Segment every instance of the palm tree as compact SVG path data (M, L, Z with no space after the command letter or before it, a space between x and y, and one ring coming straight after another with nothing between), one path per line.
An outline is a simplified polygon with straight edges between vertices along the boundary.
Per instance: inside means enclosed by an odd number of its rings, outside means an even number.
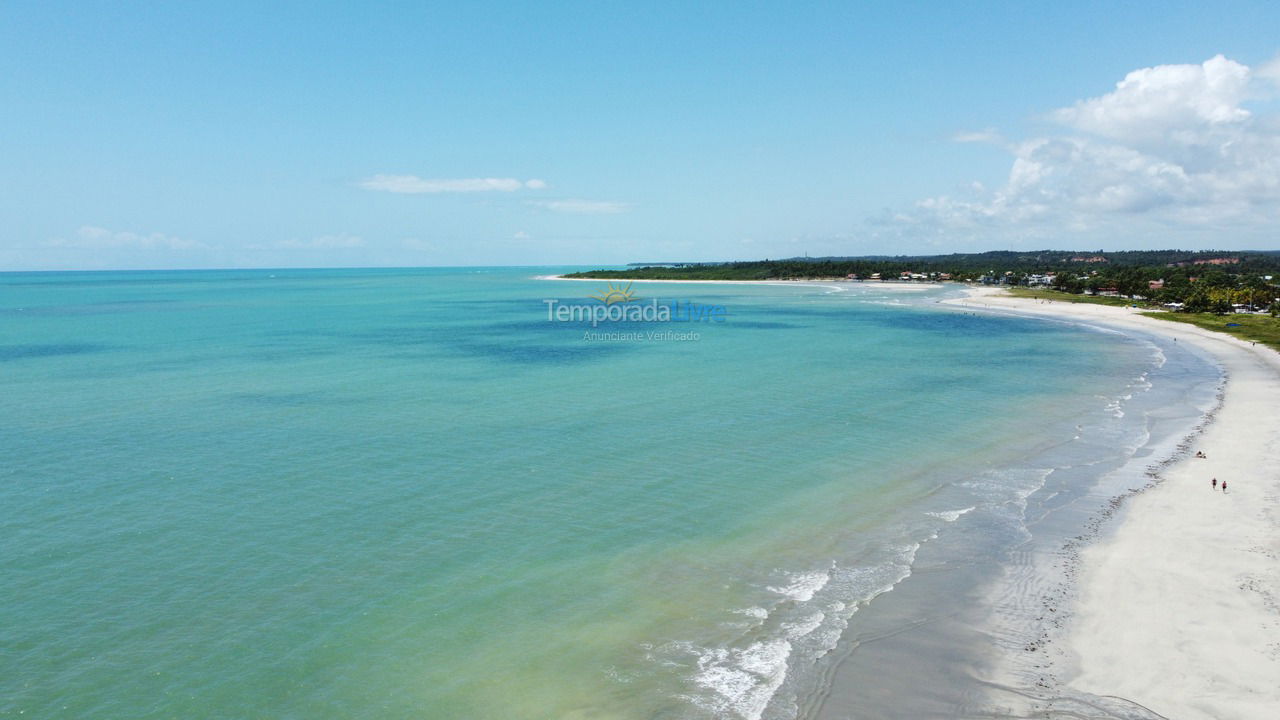
M1269 286L1261 276L1256 275L1249 278L1246 282L1246 287L1249 292L1249 307L1251 311L1256 310L1258 291L1266 291Z

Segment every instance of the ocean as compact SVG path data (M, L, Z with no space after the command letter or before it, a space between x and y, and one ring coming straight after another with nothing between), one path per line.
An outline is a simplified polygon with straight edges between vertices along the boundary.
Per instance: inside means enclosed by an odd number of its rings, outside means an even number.
M853 637L862 622L911 624L892 610L935 613L954 599L934 590L904 604L925 555L1002 568L1040 524L1064 534L1076 525L1044 521L1067 498L1103 499L1126 482L1112 472L1176 437L1203 414L1219 374L1205 358L1143 338L1039 320L974 312L937 303L957 291L933 286L898 291L871 284L633 284L629 306L669 308L667 320L558 320L553 305L599 307L609 284L539 279L558 268L19 273L0 274L0 718L725 718L803 718L819 712L835 681L840 696L874 695L875 678L858 675ZM992 574L973 573L959 597Z

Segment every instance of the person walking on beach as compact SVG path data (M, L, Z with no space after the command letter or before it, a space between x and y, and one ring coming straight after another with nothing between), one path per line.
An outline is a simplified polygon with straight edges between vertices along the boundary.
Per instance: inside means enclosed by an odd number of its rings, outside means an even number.
M1217 488L1217 481L1216 477L1212 479L1212 486L1215 491ZM1224 486L1225 488L1225 484L1224 482Z
M1222 483L1222 489L1225 494L1227 490L1227 482L1224 480Z

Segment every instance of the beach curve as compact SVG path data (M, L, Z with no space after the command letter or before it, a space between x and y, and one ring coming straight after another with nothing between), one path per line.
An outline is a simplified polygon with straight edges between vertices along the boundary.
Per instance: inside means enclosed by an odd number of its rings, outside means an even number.
M1209 352L1224 368L1227 379L1220 404L1211 421L1194 440L1194 450L1206 457L1187 453L1160 469L1153 487L1128 499L1100 539L1079 550L1076 587L1061 634L1055 638L1067 667L1059 673L1061 701L1048 700L1044 709L1065 711L1082 697L1121 698L1167 718L1272 718L1280 702L1280 572L1280 481L1274 473L1280 458L1280 355L1268 348L1200 328L1146 317L1129 308L1014 298L995 288L972 288L964 298L947 301L959 305L1161 334Z

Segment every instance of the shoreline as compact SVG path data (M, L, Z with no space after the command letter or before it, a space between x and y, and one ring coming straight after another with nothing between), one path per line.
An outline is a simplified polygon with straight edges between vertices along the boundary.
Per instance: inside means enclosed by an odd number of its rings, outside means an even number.
M1058 550L1067 582L1059 607L1046 607L1053 616L1030 646L1009 650L992 684L1025 688L1036 674L1036 710L1072 712L1087 704L1108 717L1107 707L1180 718L1270 718L1280 701L1280 604L1280 478L1266 476L1280 466L1280 413L1280 354L1221 333L1146 317L1129 308L1088 304L1056 303L1007 296L1000 289L971 288L964 298L942 301L949 305L1157 334L1192 345L1222 365L1226 379L1219 406L1190 438L1193 446L1153 468L1150 487L1110 499L1111 508L1090 528L1098 534ZM1210 487L1212 477L1230 482L1228 493Z
M665 279L615 278L572 278L559 275L538 275L533 279L576 282L607 282L686 284L717 285L753 285L786 286L816 285L842 290L852 287L874 287L897 291L914 290L923 291L943 287L941 283L848 280L828 279L772 280L727 280Z
M921 692L910 678L883 677L884 667L901 668L920 680L919 652L938 655L935 664L951 664L960 694L931 690L925 704L939 716L1027 717L1059 715L1094 719L1271 718L1280 696L1280 562L1280 478L1273 477L1280 462L1280 354L1266 346L1193 325L1145 316L1146 309L1087 303L1057 302L1008 296L1002 288L963 286L964 296L937 301L954 310L974 310L1090 326L1103 331L1158 338L1209 359L1222 370L1216 408L1203 407L1196 425L1185 425L1172 442L1146 448L1131 464L1149 479L1125 489L1096 487L1091 493L1096 509L1068 534L1032 542L979 594L963 599L977 609L957 622L943 618L921 621L907 607L884 610L870 628L841 639L844 657L825 673L832 682L822 694L803 703L803 718L845 718L851 710L890 709L898 692ZM635 283L823 286L844 291L852 285L902 291L938 289L940 284L821 281L623 279ZM952 592L944 571L928 569L911 577L912 595L893 595L901 604L913 596ZM1209 487L1210 477L1229 480L1229 494ZM542 279L613 282L607 279L538 276ZM983 699L964 683L974 681L987 689ZM991 664L969 653L986 648ZM879 642L901 633L902 641ZM875 688L864 682L879 677Z
M834 683L810 704L804 718L843 718L851 709L888 708L911 681L883 678L874 689L864 682L889 666L921 672L915 652L935 653L959 668L978 659L966 653L986 647L992 658L955 672L988 688L985 700L966 689L958 698L935 692L938 716L963 716L980 708L983 717L1066 716L1101 719L1271 718L1280 698L1280 562L1280 446L1280 354L1262 344L1192 325L1142 315L1148 309L1012 297L1002 288L963 286L964 296L937 301L954 309L1032 317L1134 336L1156 337L1206 358L1222 370L1216 407L1202 406L1198 422L1184 427L1171 442L1144 448L1131 464L1147 480L1127 488L1097 486L1090 493L1096 508L1087 517L1075 515L1075 529L1066 535L1038 538L1014 554L1020 557L989 582L985 592L966 599L977 609L962 622L917 621L908 609L883 610L871 630L843 638L845 652L864 646L828 671ZM637 283L809 286L846 290L851 286L901 291L939 289L942 284L824 281L622 279ZM942 572L932 571L910 578L914 595L951 592ZM1211 476L1230 482L1228 494L1209 486ZM882 645L877 638L900 633L914 638ZM543 279L614 282L607 279L539 276Z

